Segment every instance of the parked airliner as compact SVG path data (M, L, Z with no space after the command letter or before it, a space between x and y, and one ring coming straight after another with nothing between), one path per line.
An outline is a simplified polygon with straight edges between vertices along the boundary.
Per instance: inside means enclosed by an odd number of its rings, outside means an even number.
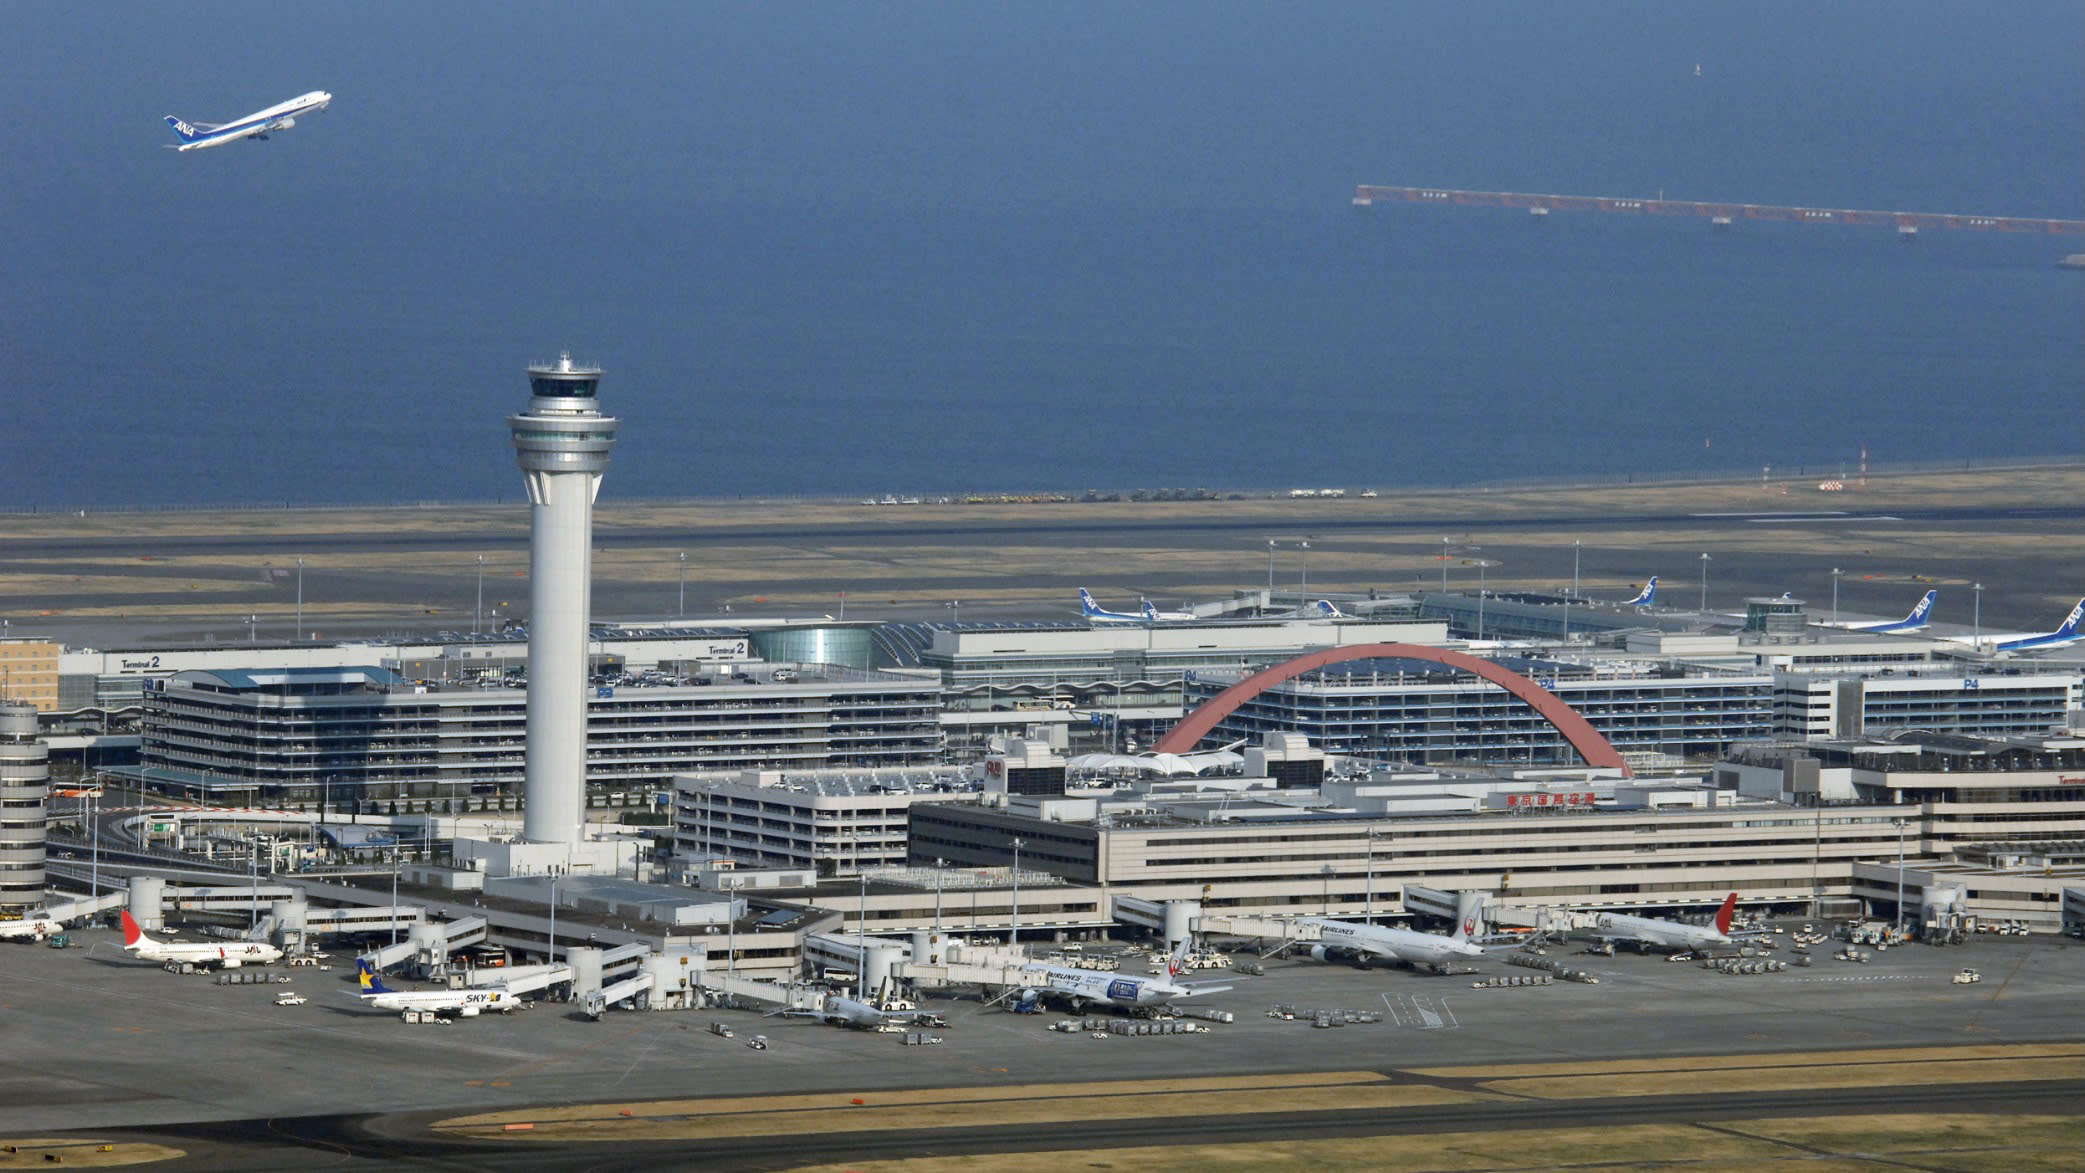
M263 965L282 959L283 953L279 948L264 942L242 940L219 943L161 941L147 936L128 910L122 910L121 923L125 937L124 949L142 959L166 963L185 963L204 968L236 968L246 965Z
M1739 943L1730 933L1737 895L1732 891L1721 904L1711 926L1698 926L1670 920L1615 913L1602 913L1597 916L1593 930L1594 935L1614 941L1631 942L1640 948L1645 945L1691 950L1709 947L1733 947Z
M265 140L271 132L293 128L297 116L327 108L332 98L330 92L314 91L223 124L190 123L170 114L164 118L182 142L175 148L182 151L212 147L240 139Z
M1630 605L1644 607L1650 607L1655 605L1655 600L1658 577L1654 575L1649 578L1646 584L1638 594L1633 597L1623 601L1623 605Z
M385 986L367 960L358 961L359 993L350 993L370 1006L387 1011L432 1011L438 1013L452 1013L462 1017L474 1017L486 1011L510 1013L523 1007L522 1000L497 987L476 987L419 991L401 991Z
M1133 613L1110 611L1099 607L1086 588L1081 587L1079 593L1082 615L1091 625L1146 625L1187 621L1195 618L1190 612L1160 612L1147 600L1140 600L1141 610Z
M2057 629L2053 632L2000 641L1995 646L1994 651L2001 654L2063 647L2085 640L2085 632L2080 632L2081 621L2085 621L2085 599L2080 599Z
M1188 942L1183 939L1167 964L1165 977L1125 977L1101 971L1051 965L1025 965L1022 972L1029 984L1020 990L1010 1008L1019 1013L1035 1012L1046 1001L1063 1002L1077 1012L1090 1005L1112 1006L1130 1010L1148 1010L1181 999L1228 991L1232 986L1184 985L1177 982L1178 975L1184 971Z
M1931 611L1937 599L1938 589L1928 591L1905 619L1895 621L1846 625L1849 630L1879 633L1907 633L1920 631L1928 627Z
M1470 941L1477 927L1473 920L1464 920L1453 935L1442 935L1401 928L1320 918L1305 918L1305 922L1320 927L1320 942L1309 949L1309 956L1321 961L1346 956L1362 961L1377 959L1429 966L1439 972L1446 972L1456 958L1475 959L1484 957L1488 950Z

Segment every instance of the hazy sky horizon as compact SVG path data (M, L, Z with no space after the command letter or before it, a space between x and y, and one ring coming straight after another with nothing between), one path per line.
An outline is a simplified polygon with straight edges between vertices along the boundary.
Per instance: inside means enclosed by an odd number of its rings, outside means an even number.
M568 346L610 368L603 402L629 420L613 480L632 495L1149 483L1283 484L1329 462L1356 482L1824 462L1866 440L1882 460L2078 454L2085 445L2085 296L2052 262L2079 240L1933 238L1909 258L1851 230L1763 229L1726 248L1679 226L1573 222L1529 245L1495 212L1345 208L1357 182L2065 217L2085 215L2085 10L2075 4L1789 3L1711 9L1661 4L625 4L584 11L560 4L10 7L15 49L0 80L0 111L21 128L0 197L18 234L1 307L8 353L28 383L0 490L21 502L477 498L515 491L499 419L519 406L520 365ZM219 122L317 87L336 102L270 141L178 154L161 115ZM2021 419L1990 420L1994 386Z

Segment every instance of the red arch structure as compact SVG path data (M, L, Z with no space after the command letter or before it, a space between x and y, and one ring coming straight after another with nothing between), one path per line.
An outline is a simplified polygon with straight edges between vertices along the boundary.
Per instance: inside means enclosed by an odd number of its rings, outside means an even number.
M1440 648L1395 643L1340 647L1310 653L1250 675L1189 714L1154 746L1158 752L1189 753L1226 717L1266 689L1326 665L1368 659L1408 659L1436 663L1466 671L1503 688L1520 699L1560 733L1590 767L1620 769L1624 776L1634 776L1617 749L1582 716L1555 695L1526 677L1484 659Z

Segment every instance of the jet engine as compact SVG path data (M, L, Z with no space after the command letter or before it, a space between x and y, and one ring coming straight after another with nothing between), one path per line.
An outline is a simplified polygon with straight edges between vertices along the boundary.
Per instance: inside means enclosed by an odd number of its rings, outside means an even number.
M1314 945L1309 948L1309 955L1313 960L1322 962L1330 959L1331 954L1327 947L1322 945Z
M294 127L296 120L292 117L286 117L273 124L271 130L286 130Z
M1012 1012L1027 1014L1039 1012L1041 1006L1040 993L1034 988L1024 988L1018 992L1009 1008Z
M481 1007L475 1004L470 1004L460 1007L458 1012L461 1017L477 1017L481 1012Z

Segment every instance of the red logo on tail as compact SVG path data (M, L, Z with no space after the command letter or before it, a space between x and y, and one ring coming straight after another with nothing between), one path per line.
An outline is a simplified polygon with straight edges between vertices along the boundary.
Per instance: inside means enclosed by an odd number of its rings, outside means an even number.
M143 931L127 909L122 911L120 918L126 945L135 945L143 936Z

